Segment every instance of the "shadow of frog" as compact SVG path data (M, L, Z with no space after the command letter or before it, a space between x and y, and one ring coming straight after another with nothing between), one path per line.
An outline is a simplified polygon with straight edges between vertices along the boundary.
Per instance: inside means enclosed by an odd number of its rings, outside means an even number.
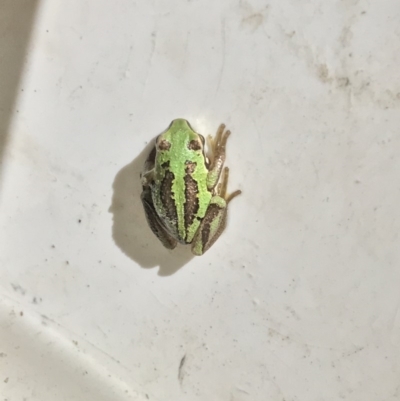
M190 246L185 246L179 245L173 250L167 250L152 232L147 223L140 197L142 190L140 175L142 168L147 157L154 146L154 141L150 141L152 142L142 151L140 155L129 164L123 167L117 174L113 183L113 192L112 203L109 210L113 215L113 221L112 236L117 246L121 249L123 253L136 262L143 268L151 268L159 266L159 270L158 274L161 276L168 276L174 274L194 257L190 250Z

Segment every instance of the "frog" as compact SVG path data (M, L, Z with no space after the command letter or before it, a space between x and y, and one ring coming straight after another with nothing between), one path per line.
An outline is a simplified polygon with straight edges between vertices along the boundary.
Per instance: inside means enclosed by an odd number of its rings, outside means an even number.
M206 152L206 141L204 136L196 132L186 119L179 118L172 121L167 129L155 138L155 143L145 162L140 176L142 188L141 198L147 222L153 233L167 249L174 249L178 243L191 245L191 250L194 255L201 256L215 243L226 227L228 205L232 199L241 194L241 189L228 194L227 189L229 174L229 168L224 166L226 155L226 143L232 131L226 129L225 123L220 125L214 138L208 135L208 156Z

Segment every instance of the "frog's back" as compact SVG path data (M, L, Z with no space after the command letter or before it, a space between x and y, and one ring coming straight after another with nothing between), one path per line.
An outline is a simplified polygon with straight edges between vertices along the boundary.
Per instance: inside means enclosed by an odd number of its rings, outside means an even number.
M158 138L155 162L155 177L152 189L152 195L155 208L168 232L181 243L190 243L194 236L205 214L212 195L206 184L208 171L205 161L203 145L198 135L182 123L174 130L168 130Z

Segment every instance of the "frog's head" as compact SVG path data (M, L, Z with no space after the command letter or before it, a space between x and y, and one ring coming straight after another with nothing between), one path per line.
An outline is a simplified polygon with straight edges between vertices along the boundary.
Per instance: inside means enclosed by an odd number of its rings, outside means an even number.
M184 119L174 119L171 123L167 130L158 136L156 140L156 145L158 150L169 150L172 144L179 146L184 146L191 150L199 151L203 151L205 142L205 140L203 136L195 132L188 121Z

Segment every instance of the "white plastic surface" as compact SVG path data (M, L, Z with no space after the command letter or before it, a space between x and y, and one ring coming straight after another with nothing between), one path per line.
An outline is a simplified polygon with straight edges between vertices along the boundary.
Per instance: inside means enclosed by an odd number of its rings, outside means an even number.
M3 1L2 12L0 73L2 145L0 239L0 401L61 401L146 400L205 401L391 401L400 400L400 271L399 267L400 191L400 4L397 0L361 1L214 1L48 0L39 2ZM222 121L232 130L227 152L231 190L242 189L243 194L231 203L227 231L203 257L193 257L184 246L172 252L165 251L146 225L140 200L139 172L151 140L176 117L187 118L199 133L213 134Z

